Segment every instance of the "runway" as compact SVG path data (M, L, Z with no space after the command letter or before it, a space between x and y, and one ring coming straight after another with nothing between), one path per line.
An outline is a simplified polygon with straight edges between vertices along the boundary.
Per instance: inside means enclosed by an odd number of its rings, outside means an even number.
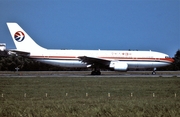
M176 77L180 78L180 71L156 71L156 75L152 75L151 72L153 71L131 71L125 72L107 71L101 71L102 75L90 75L91 71L21 71L17 72L7 71L0 71L0 77Z

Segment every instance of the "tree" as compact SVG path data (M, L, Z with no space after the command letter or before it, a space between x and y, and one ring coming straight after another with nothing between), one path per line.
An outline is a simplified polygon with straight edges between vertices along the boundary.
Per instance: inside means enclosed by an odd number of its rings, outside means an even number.
M174 57L174 63L173 64L174 70L180 70L180 48L176 53Z

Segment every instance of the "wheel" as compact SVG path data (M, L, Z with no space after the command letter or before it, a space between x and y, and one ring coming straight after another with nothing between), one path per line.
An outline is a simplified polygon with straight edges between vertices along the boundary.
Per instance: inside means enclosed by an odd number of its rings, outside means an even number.
M101 75L101 72L100 71L96 71L96 75Z
M101 75L101 72L99 71L93 71L92 70L91 75Z
M152 75L156 75L156 72L154 71L153 70Z
M95 71L93 71L92 70L91 75L96 75Z

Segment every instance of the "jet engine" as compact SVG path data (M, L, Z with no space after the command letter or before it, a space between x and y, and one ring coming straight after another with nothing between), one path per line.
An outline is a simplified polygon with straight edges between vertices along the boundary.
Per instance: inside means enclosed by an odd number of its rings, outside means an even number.
M109 67L117 71L126 71L128 67L128 64L126 62L116 61L111 61Z

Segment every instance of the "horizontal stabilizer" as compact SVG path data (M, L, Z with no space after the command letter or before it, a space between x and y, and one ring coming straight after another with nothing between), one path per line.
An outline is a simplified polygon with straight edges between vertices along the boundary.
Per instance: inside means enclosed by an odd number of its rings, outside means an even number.
M13 55L14 54L18 56L29 56L30 54L30 52L28 52L16 50L10 49L12 50L8 50L8 54Z

